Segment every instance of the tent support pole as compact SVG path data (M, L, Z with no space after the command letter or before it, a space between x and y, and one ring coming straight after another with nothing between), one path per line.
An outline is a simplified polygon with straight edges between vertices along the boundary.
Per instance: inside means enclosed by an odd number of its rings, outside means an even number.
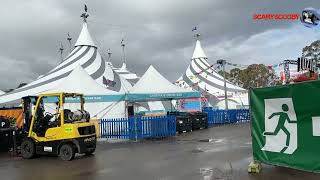
M125 117L128 118L128 101L126 99L125 104Z

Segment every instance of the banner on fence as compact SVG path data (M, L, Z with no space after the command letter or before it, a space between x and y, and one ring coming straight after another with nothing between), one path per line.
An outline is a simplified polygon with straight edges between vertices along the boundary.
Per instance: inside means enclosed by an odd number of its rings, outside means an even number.
M320 172L320 158L319 154L320 144L320 107L318 103L320 100L320 81L313 81L302 83L282 86L254 89L250 91L250 100L252 120L252 142L254 159L261 162L269 164L289 167L309 171L315 171Z

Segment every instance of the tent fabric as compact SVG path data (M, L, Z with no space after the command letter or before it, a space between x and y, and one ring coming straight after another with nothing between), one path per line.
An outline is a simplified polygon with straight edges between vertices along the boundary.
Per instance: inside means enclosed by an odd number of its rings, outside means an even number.
M148 69L140 79L129 92L128 96L128 100L131 101L139 100L156 99L176 99L190 97L199 97L200 93L192 90L188 90L177 86L173 84L165 78L151 65Z
M25 96L39 94L55 88L61 84L66 79L76 67L81 66L91 78L101 86L110 90L123 93L127 92L131 87L130 83L125 80L124 78L120 77L114 72L110 66L106 65L106 63L101 56L97 48L94 44L87 28L87 25L84 21L83 27L76 44L72 52L57 66L47 73L41 76L34 81L28 84L9 93L0 96L0 106L5 105L10 102L14 102L19 99ZM115 82L108 84L106 82Z
M201 58L207 58L207 57L204 52L201 46L201 44L199 40L197 40L196 43L195 49L193 54L192 59Z
M199 40L197 40L193 55L190 63L185 73L177 80L176 85L188 89L194 89L200 91L203 95L216 96L220 96L224 95L224 78L209 64L207 56L206 56ZM228 96L232 96L241 105L244 101L247 105L247 99L240 99L241 94L247 94L247 90L244 89L228 81L226 84ZM211 105L214 106L219 102L217 101L211 103Z
M81 66L77 66L70 74L70 75L63 80L57 87L49 90L44 93L61 92L67 92L80 93L86 95L105 95L103 94L112 95L116 95L125 94L118 92L112 91L105 88L98 84Z
M172 108L171 102L167 101L149 101L147 102L142 102L136 103L133 105L137 108L136 109L135 111L139 112L142 111L146 112L151 111L170 111ZM134 73L130 72L127 68L126 62L125 64L124 62L120 68L118 68L114 67L110 61L106 63L118 74L125 79L133 86L138 82L140 78Z
M76 43L75 44L76 48L78 46L91 46L96 47L91 37L87 27L87 23L84 23L84 24L78 39Z
M5 92L0 90L0 95L6 94L5 93Z
M127 80L137 80L140 78L134 73L130 72L127 68L126 62L125 64L124 62L120 68L114 68L114 71L118 73L119 75Z

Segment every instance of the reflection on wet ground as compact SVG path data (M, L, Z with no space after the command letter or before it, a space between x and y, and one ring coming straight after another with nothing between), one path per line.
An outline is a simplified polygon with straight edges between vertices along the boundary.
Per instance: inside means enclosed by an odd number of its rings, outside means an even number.
M0 154L0 171L1 179L17 179L21 180L48 179L62 180L67 179L88 179L92 180L119 179L142 180L140 179L170 180L174 179L193 180L226 179L251 179L255 180L266 179L278 180L289 179L320 179L320 174L309 173L286 168L263 165L262 173L258 174L248 174L247 169L248 165L252 159L250 130L250 124L240 124L238 125L229 125L211 128L207 130L201 130L171 138L159 140L149 140L138 142L124 142L110 143L103 141L99 142L97 152L92 156L77 156L75 160L70 162L65 162L55 157L41 157L30 160L24 160L19 157L14 157L7 154Z

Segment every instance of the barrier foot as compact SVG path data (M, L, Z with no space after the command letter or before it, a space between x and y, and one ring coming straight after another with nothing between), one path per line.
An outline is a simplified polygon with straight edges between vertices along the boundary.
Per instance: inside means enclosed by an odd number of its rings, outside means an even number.
M262 168L261 163L254 161L250 163L248 167L248 173L260 173L260 172Z

